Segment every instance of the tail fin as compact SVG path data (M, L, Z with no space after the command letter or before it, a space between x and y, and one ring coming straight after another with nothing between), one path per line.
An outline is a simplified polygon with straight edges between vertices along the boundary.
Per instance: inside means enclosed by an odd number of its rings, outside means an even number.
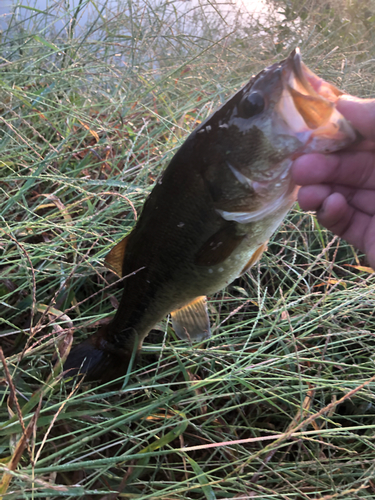
M107 382L126 374L130 359L132 353L114 346L105 340L108 324L97 331L92 337L74 347L71 351L64 365L65 378L73 376L85 376L86 381L100 380L102 382Z

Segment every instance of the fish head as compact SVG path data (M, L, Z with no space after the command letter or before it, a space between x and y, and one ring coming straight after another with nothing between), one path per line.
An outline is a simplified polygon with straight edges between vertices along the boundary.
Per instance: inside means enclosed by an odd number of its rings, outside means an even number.
M299 49L295 49L288 58L265 69L255 76L200 127L196 133L206 138L206 154L212 158L208 160L213 168L207 167L207 177L211 184L220 184L220 175L225 186L215 190L223 195L217 197L218 207L225 211L225 206L235 212L245 209L244 205L262 215L264 206L267 213L278 208L284 197L285 205L290 206L296 198L297 190L291 179L291 165L295 159L303 154L312 152L327 153L342 149L352 143L356 138L356 132L348 121L336 110L336 102L342 92L334 86L315 75L302 61ZM213 163L219 163L219 158L224 160L226 167L236 179L235 188L229 190L230 180L222 168L215 176ZM251 196L246 195L245 190L250 191ZM228 220L237 220L227 216Z

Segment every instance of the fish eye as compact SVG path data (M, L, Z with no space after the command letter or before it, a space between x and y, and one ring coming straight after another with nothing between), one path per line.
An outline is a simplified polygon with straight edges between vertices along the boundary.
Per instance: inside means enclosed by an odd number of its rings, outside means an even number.
M245 118L249 118L262 112L264 108L265 104L263 96L259 92L256 91L244 96L241 101L239 107L240 115Z

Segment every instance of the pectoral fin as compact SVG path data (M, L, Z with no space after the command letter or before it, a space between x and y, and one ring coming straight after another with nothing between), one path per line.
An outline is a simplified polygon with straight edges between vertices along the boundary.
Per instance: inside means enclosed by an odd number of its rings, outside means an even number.
M203 266L212 266L223 263L233 252L243 240L245 236L237 233L235 224L229 223L217 232L206 241L196 254L194 261L196 265Z
M128 237L127 236L112 248L105 258L105 265L119 276L122 277L122 267L126 248Z
M267 248L267 243L269 242L266 242L258 247L252 255L250 259L241 272L241 275L248 271L251 267L259 261L263 253Z
M205 296L201 296L182 308L176 310L171 313L173 327L177 335L181 339L187 339L193 341L201 341L209 338L211 334L207 306L207 300Z

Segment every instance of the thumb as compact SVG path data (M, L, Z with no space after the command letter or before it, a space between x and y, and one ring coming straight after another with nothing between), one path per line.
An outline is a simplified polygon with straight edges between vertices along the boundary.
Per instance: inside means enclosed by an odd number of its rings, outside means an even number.
M361 133L364 138L375 141L375 99L362 99L348 95L341 95L337 102L337 110L344 115L344 117L350 121L354 127L356 129Z

